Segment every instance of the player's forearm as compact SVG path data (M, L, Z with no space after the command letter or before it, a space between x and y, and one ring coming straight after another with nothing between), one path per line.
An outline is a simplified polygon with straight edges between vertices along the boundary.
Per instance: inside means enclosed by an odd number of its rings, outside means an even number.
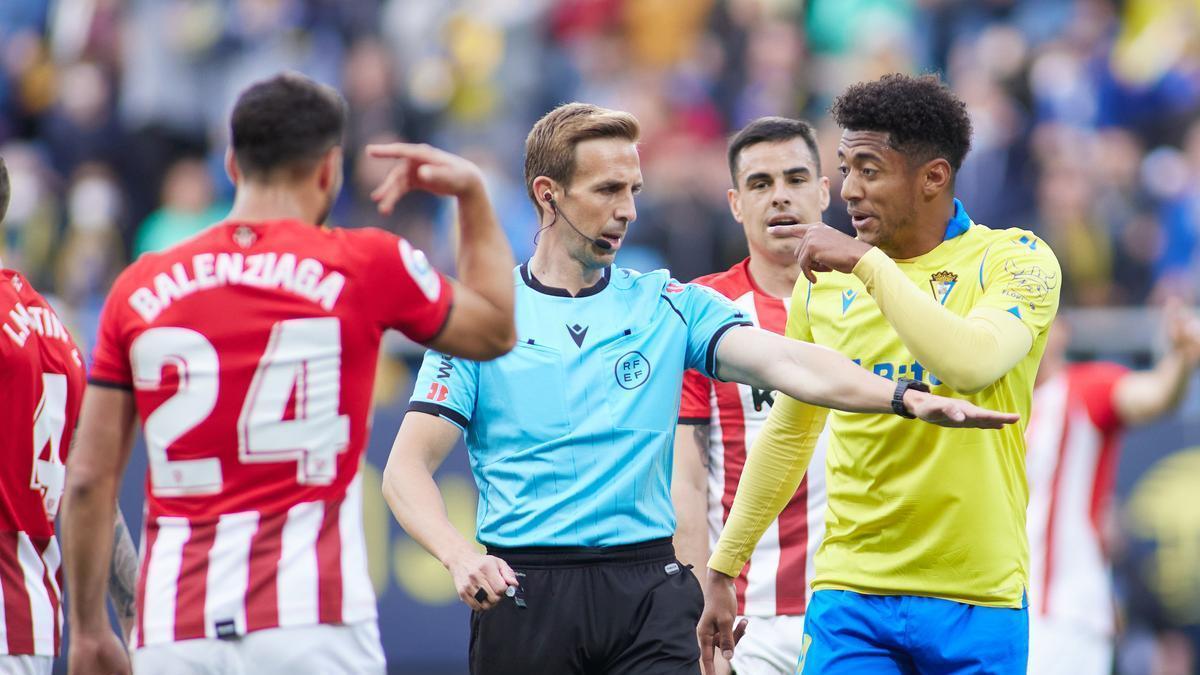
M1122 422L1131 425L1147 423L1168 413L1180 404L1186 392L1192 369L1182 357L1174 353L1169 353L1150 371L1130 373L1121 378L1113 391L1114 405Z
M66 572L66 588L70 596L68 603L70 624L74 630L107 630L109 625L105 609L105 592L112 556L116 485L110 480L90 475L78 468L68 470L62 510L63 565Z
M449 519L445 503L433 478L431 469L421 462L394 454L389 460L383 475L383 495L398 523L418 543L447 567L456 555L475 550L474 545L459 533Z
M854 269L854 274L861 279L882 313L911 354L928 370L957 392L972 393L989 386L1013 368L1029 351L1033 342L1029 330L999 309L983 308L966 317L958 316L939 304L913 284L892 260L876 247L864 255Z
M457 270L460 281L485 299L495 308L499 318L511 324L514 305L514 294L511 276L515 263L510 245L499 224L496 214L481 180L476 188L460 196L458 200L461 234L457 255Z
M707 560L709 554L707 520L708 497L707 470L701 458L707 456L707 448L701 446L698 440L702 438L706 441L709 427L705 425L679 425L676 432L674 472L672 479L672 500L676 516L676 528L674 538L674 545L679 561L701 568Z
M123 637L128 641L136 614L135 609L135 593L137 577L137 552L134 546L122 511L118 506L113 526L113 548L108 585L109 596L113 604L114 610L122 630Z
M890 413L894 383L868 372L839 353L826 347L784 337L754 327L738 327L729 330L718 348L718 374L721 379L743 383L769 391L779 391L802 402L853 412L876 413Z
M744 468L730 513L707 567L732 577L738 576L767 527L775 520L794 494L807 469L820 433L824 426L827 412L825 408L808 405L782 395L777 397L765 426L754 444Z

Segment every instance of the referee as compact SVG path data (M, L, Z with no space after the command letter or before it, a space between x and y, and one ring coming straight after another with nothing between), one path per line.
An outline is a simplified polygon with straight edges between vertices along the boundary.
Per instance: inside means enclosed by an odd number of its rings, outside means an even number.
M635 216L634 197L641 187L637 120L627 113L572 102L550 112L536 124L526 140L526 184L544 232L532 258L514 271L518 344L509 355L483 364L428 352L384 476L384 495L401 525L450 570L461 599L473 609L469 660L472 673L698 673L696 626L704 601L695 575L676 559L671 540L675 522L670 496L673 437L684 369L784 393L807 402L861 412L895 412L946 425L999 427L1017 418L913 390L902 390L831 351L754 328L733 304L705 288L674 282L664 270L643 274L612 266L614 258ZM486 556L452 527L431 475L464 433L480 495L476 530Z

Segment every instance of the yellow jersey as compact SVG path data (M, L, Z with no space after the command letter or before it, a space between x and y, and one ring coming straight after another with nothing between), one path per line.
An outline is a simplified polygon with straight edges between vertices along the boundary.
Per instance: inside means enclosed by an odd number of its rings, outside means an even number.
M1006 374L973 394L955 392L913 357L857 275L823 273L815 286L802 277L794 290L786 335L832 348L889 380L907 376L930 384L934 393L964 398L982 407L1019 413L1022 421L999 430L945 428L897 416L829 412L830 444L826 461L828 497L825 538L816 556L813 589L838 589L870 594L932 596L976 605L1021 607L1028 578L1028 549L1025 527L1027 500L1024 433L1037 369L1058 304L1061 272L1050 247L1030 232L1017 229L995 230L972 223L965 230L919 258L894 261L910 282L951 313L963 317L983 307L1008 312L1020 320L1032 335L1032 347ZM784 422L765 427L762 442L807 443L815 435L812 421L801 421L792 408L775 408ZM709 566L724 572L739 566L742 551L723 537ZM747 521L730 519L725 534L735 543ZM940 337L932 329L918 339L935 345ZM875 287L875 295L890 291Z

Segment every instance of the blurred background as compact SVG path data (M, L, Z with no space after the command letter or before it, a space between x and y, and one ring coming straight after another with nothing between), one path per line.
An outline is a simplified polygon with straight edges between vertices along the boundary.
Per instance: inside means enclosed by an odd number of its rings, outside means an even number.
M1062 262L1064 313L1076 324L1072 354L1146 366L1162 346L1154 310L1169 295L1195 303L1200 287L1200 0L134 0L1 0L0 5L0 152L12 173L13 196L0 247L4 265L25 272L54 302L82 345L91 346L106 288L128 261L188 236L224 217L233 191L221 168L231 104L243 86L285 68L296 69L342 90L350 105L346 186L332 217L338 226L380 226L407 237L443 269L453 269L453 212L444 201L413 194L392 218L378 217L367 195L386 167L362 160L363 144L400 138L430 142L466 155L484 168L499 215L520 260L532 253L535 218L522 182L523 139L534 121L555 104L578 99L633 112L643 124L641 152L646 188L620 264L639 269L668 267L682 280L725 268L746 254L740 227L727 215L725 147L729 134L759 115L802 116L819 126L824 169L838 189L833 153L839 134L826 109L847 84L893 71L940 72L969 105L976 135L957 187L974 220L995 227L1026 226L1051 243ZM1116 546L1122 621L1118 673L1200 673L1200 398L1195 387L1178 415L1127 437L1118 478L1120 536ZM465 672L467 610L457 602L446 572L397 529L376 490L367 505L372 577L380 595L382 635L394 672ZM416 350L397 338L382 361L368 478L376 483L409 392ZM439 476L456 522L473 532L475 487L459 450ZM122 500L132 520L139 520L143 463L130 467ZM826 222L847 228L844 205L835 197Z

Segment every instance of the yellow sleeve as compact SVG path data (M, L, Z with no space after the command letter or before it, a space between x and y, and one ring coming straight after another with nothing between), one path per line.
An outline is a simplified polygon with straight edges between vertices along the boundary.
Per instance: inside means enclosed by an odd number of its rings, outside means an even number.
M824 425L828 409L806 404L782 394L777 394L767 421L749 453L728 518L707 567L734 577L738 576L764 532L788 503L798 487L810 462L816 442Z
M738 576L766 528L774 521L796 491L810 462L816 442L825 423L827 409L803 403L778 392L768 418L750 451L727 521L707 566L732 577ZM802 277L794 290L786 332L787 337L811 340L807 311L807 298L811 289Z
M908 350L929 370L954 390L972 394L991 385L1010 370L1027 355L1038 334L1046 329L1058 309L1058 264L1048 247L1009 246L1006 239L990 248L981 263L979 279L985 293L966 317L959 316L942 306L910 280L889 257L877 248L872 248L853 269Z

